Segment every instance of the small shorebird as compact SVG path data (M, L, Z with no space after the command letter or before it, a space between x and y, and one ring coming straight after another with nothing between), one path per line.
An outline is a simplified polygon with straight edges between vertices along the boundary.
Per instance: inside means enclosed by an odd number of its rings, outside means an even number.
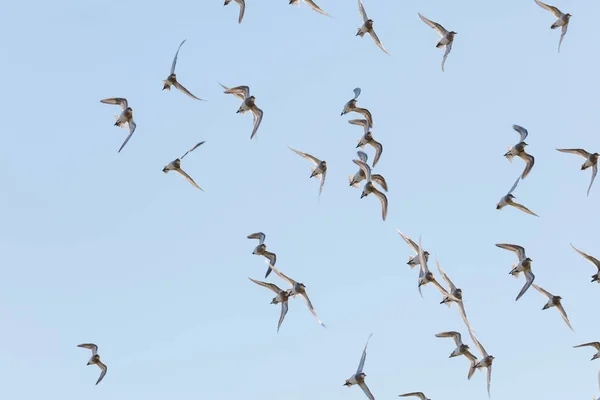
M315 164L315 167L311 167L312 172L311 173L310 178L316 177L320 177L321 184L320 182L319 196L321 195L323 187L325 182L327 169L327 162L319 159L307 153L302 152L289 147L292 151Z
M487 388L488 396L490 397L491 376L492 370L492 365L495 358L494 356L488 354L485 349L475 336L472 330L469 330L472 339L476 346L479 350L482 356L482 358L476 362L472 362L468 377L469 380L477 369L487 368Z
M371 333L365 345L357 370L355 374L345 381L344 386L349 387L353 385L359 385L359 386L370 400L375 400L373 395L366 384L365 379L366 375L363 371L367 353L367 349L368 343L372 335Z
M430 20L418 13L419 16L423 22L424 22L438 33L441 37L441 38L435 47L440 48L445 46L445 50L441 66L443 72L447 56L448 56L452 48L454 38L457 32L452 31L448 31L440 24Z
M597 351L593 356L591 359L591 361L600 358L600 342L588 342L590 343L586 343L574 346L574 348L579 348L589 346L594 347Z
M571 244L572 248L576 251L587 260L594 264L598 271L596 274L592 275L592 279L591 283L596 282L600 283L600 260L581 251L576 248Z
M364 134L358 141L357 148L363 148L367 144L373 147L376 151L372 166L375 167L379 160L383 151L383 147L381 143L375 140L371 131L367 120L363 119L356 119L348 121L351 124L363 126L364 130Z
M515 301L519 300L522 296L529 288L532 284L536 276L532 273L531 264L532 260L528 257L526 257L525 250L523 247L517 245L511 244L504 244L496 244L497 247L507 250L515 252L518 258L518 264L514 265L513 263L513 268L509 274L513 275L516 279L522 271L526 278L526 282L522 289L516 298Z
M195 96L190 92L182 85L178 82L176 77L175 70L176 65L179 51L181 47L187 40L183 40L180 45L176 53L171 67L170 74L165 81L163 79L163 90L171 90L172 85L185 94L197 100L204 100Z
M269 289L275 293L276 293L276 298L275 296L270 304L276 304L281 303L281 312L278 324L277 331L278 332L283 321L288 311L288 301L290 294L290 290L284 290L280 289L277 285L270 283L259 281L249 278L253 282L259 285Z
M76 345L79 347L89 349L92 351L92 356L86 365L97 365L101 369L101 373L96 383L97 386L102 380L106 374L107 370L107 366L101 362L99 354L97 352L98 346L92 343L87 343L83 344Z
M359 169L354 176L350 176L349 179L350 186L357 188L360 187L359 183L366 178L366 176L363 170L359 168ZM387 183L382 175L378 174L371 174L371 181L378 183L387 193L388 189ZM362 151L357 151L358 158L361 162L367 163L368 157L366 153Z
M525 146L529 146L524 140L528 135L528 131L524 128L518 125L513 125L513 129L517 131L520 135L520 139L518 143L513 146L508 148L508 151L504 155L512 164L512 159L516 156L521 158L526 162L526 166L521 176L521 179L525 179L533 167L535 161L534 157L529 154L525 151Z
M265 280L273 270L270 268L276 264L276 254L271 252L267 251L267 247L264 243L266 236L263 232L257 232L247 236L248 239L258 239L259 243L254 250L252 254L261 256L265 257L268 261L269 267L265 275Z
M361 195L361 199L367 196L372 193L380 200L382 207L382 219L385 221L387 215L388 205L388 200L386 196L380 191L376 188L372 182L371 170L368 164L360 160L353 160L353 162L359 166L365 175L367 180L366 184L365 184Z
M533 285L538 291L546 296L549 300L544 306L542 310L545 310L549 308L556 307L560 313L563 319L570 329L574 331L569 321L565 310L561 302L562 298L559 296L555 296L550 293L537 285L533 284Z
M361 93L361 88L356 88L352 91L354 91L355 96L345 104L341 116L342 116L350 112L356 112L364 116L368 123L369 128L373 127L373 120L372 115L369 110L365 108L361 108L356 106L357 100Z
M581 149L556 149L557 151L565 153L575 154L581 156L587 160L581 165L581 170L585 170L592 167L592 174L590 184L588 188L587 194L588 196L593 183L598 171L598 163L599 153L590 153L585 150Z
M389 55L388 51L384 47L373 28L375 22L371 19L369 19L367 15L361 0L358 0L359 10L363 21L363 25L358 29L356 36L364 37L366 33L370 34L373 40L380 49L384 52Z
M397 229L396 228L397 231L400 235L416 254L413 256L409 256L409 259L407 263L411 268L411 269L419 265L419 248L417 244L410 238ZM424 251L424 257L426 262L428 261L430 253L428 251Z
M567 14L562 13L557 7L551 6L542 2L538 0L535 0L536 4L542 8L550 12L558 19L551 25L551 29L555 29L561 26L561 34L558 47L558 52L560 52L560 49L563 39L567 32L569 22L572 15L567 13Z
M130 106L129 108L127 99L123 98L108 98L100 101L105 104L120 105L123 111L119 116L115 115L116 121L114 125L123 128L125 128L126 123L129 127L130 132L121 146L118 151L119 152L123 149L133 134L136 128L136 124L133 119L133 110Z
M521 177L519 176L510 190L506 195L502 197L496 208L498 210L500 210L506 206L511 206L516 208L528 214L540 217L534 213L526 207L520 204L513 201L516 197L512 193L518 185L519 181L520 181Z
M198 189L202 190L190 176L186 172L181 169L181 162L186 155L194 150L201 145L205 143L204 141L198 143L187 151L184 155L176 159L165 166L162 171L166 174L170 171L174 171L178 173L183 176L186 180Z
M254 137L262 121L263 117L263 111L255 105L255 100L256 100L255 96L250 96L250 90L248 86L238 86L233 88L229 88L221 84L220 85L225 89L224 93L228 94L232 94L237 97L243 101L236 113L241 113L243 114L248 111L251 111L253 118L253 130L250 139Z

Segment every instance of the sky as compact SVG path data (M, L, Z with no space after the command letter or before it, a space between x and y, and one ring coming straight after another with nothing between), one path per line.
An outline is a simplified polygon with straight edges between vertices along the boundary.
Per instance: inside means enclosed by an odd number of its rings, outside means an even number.
M433 400L473 400L487 398L484 371L467 380L468 360L447 358L455 347L451 340L434 338L437 332L457 329L474 349L456 307L440 306L441 294L430 284L418 296L417 273L405 264L412 253L395 229L419 240L463 291L468 318L486 350L495 357L491 391L492 399L588 399L597 394L599 361L590 362L594 348L572 349L575 344L600 340L596 317L600 286L589 282L595 268L576 253L569 244L600 258L597 235L600 182L586 198L591 171L579 171L584 159L555 151L555 147L600 149L597 103L599 55L594 27L600 17L600 3L591 1L551 3L573 16L559 55L557 48L560 33L549 29L555 18L530 0L507 0L500 6L492 2L365 0L365 8L390 56L378 49L370 38L354 36L361 22L356 1L318 0L318 4L334 18L323 17L306 6L292 7L284 0L248 0L243 24L237 24L239 7L218 1L53 1L6 2L0 32L3 125L0 254L3 267L0 282L0 369L2 398L97 399L299 399L365 400L361 389L342 385L356 370L366 339L372 332L364 372L375 399L393 398L404 392L423 391ZM346 122L359 115L339 116L355 87L363 89L357 103L373 112L375 136L385 151L374 171L386 176L390 211L384 223L377 199L348 186L361 129ZM266 232L268 248L277 254L277 268L304 284L325 328L320 327L300 298L291 300L288 314L278 334L279 306L269 304L274 294L247 279L264 279L265 260L251 254L257 242L245 237L256 231ZM514 299L524 283L508 274L517 257L494 243L523 245L532 261L537 284L560 296L576 332L569 331L556 309L541 311L546 299L532 288L516 303ZM513 194L541 217L537 218L510 208L494 209L525 166L519 158L510 163L502 155L519 140L512 123L528 128L528 151L535 156L535 167ZM240 100L224 93L218 82L228 86L249 85L265 116L253 141L251 116L236 114ZM138 128L122 153L116 153L128 132L112 125L120 108L98 101L108 97L127 97ZM458 33L443 73L437 34L418 18L418 12ZM309 179L310 163L288 150L288 145L328 161L327 182L319 199L317 179ZM207 141L181 164L205 191L197 190L176 173L162 174L162 167L201 140ZM176 92L161 91L177 47L184 38L176 69L178 80L205 103ZM97 387L98 367L86 365L90 351L75 346L95 342L109 372ZM268 279L283 288L287 285L274 275Z

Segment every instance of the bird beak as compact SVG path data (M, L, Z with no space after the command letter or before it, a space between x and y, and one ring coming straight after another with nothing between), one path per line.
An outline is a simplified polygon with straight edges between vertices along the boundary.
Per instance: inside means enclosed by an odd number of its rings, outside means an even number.
M343 111L341 111L343 112L339 115L342 116L346 113Z

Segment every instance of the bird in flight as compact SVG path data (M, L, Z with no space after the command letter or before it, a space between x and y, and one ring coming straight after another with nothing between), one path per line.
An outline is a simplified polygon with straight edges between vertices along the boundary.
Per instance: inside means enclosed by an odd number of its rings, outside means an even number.
M176 77L175 70L176 65L179 51L181 47L187 40L183 40L178 48L178 49L173 60L171 68L170 73L166 80L163 80L163 90L171 90L171 86L175 86L179 90L185 94L197 100L204 100L195 96L190 92L182 85L178 82Z
M448 31L440 24L430 20L418 13L419 16L423 22L424 22L438 33L441 37L436 46L438 49L445 46L445 50L441 66L443 72L444 70L444 66L447 58L452 48L454 38L457 32L452 31Z
M551 29L555 29L561 26L561 35L559 40L558 49L559 54L560 52L561 44L567 32L569 22L572 15L567 13L562 13L558 8L544 3L538 0L535 0L536 4L542 8L550 12L558 19L551 25Z
M524 248L520 246L512 244L500 244L496 244L497 247L507 250L515 252L518 258L518 265L513 265L513 269L511 270L510 274L517 278L522 271L526 278L526 282L522 289L516 298L515 301L519 300L532 284L536 276L531 272L531 264L532 260L526 256Z
M525 179L530 172L534 165L535 160L533 156L529 154L525 151L525 146L529 146L524 140L528 135L528 131L524 128L518 125L513 125L513 129L517 131L520 135L520 140L515 146L509 147L507 152L503 155L512 163L512 159L516 156L522 158L526 163L525 168L521 176L521 179Z
M267 251L267 247L264 243L266 236L263 232L257 232L247 236L248 239L258 239L259 243L255 249L252 254L256 255L263 256L268 260L269 267L265 275L265 279L268 277L272 270L271 267L275 265L277 259L276 254L271 252Z
M129 134L117 152L120 152L124 147L130 139L134 132L136 128L136 124L133 119L133 109L129 107L127 99L123 98L108 98L101 100L102 103L107 104L118 105L122 107L122 112L119 116L115 115L116 121L114 125L123 128L125 128L126 123L129 127Z
M270 283L259 281L249 278L253 282L259 285L269 289L277 295L272 300L271 304L276 304L281 303L281 312L278 324L277 331L278 332L283 321L288 311L288 300L290 296L290 290L284 290L280 289L277 285Z
M526 213L535 216L539 216L534 213L526 207L520 204L513 201L516 197L512 193L517 187L521 177L519 176L510 190L500 201L497 205L496 210L500 210L506 206L511 206L516 208Z
M581 165L581 170L585 170L592 167L592 174L590 184L588 188L587 194L588 196L595 178L597 174L598 170L598 163L599 153L590 153L585 150L581 149L555 149L560 152L573 154L578 155L586 159L586 161Z
M349 387L353 385L359 385L359 386L370 400L375 400L373 395L366 384L365 379L366 375L363 371L367 353L367 346L372 335L371 333L366 343L358 366L357 370L355 374L345 381L344 386Z
M292 151L301 156L307 159L313 163L316 167L311 167L311 173L310 178L316 177L320 176L321 184L320 182L319 196L321 195L323 187L325 182L327 170L327 162L323 160L323 161L307 153L305 153L289 147Z
M253 130L250 139L254 137L262 121L263 117L263 111L255 105L255 100L256 100L255 96L250 96L250 90L248 86L240 86L232 88L229 88L221 84L220 84L225 90L225 94L232 94L237 97L243 101L237 112L243 114L248 111L251 111L253 118Z
M365 9L363 5L362 0L358 0L358 4L360 13L363 21L363 25L358 29L356 36L364 37L366 33L370 34L373 40L380 49L384 52L389 55L388 51L384 47L377 35L373 29L374 21L367 16Z
M80 344L76 347L86 348L92 350L92 356L86 365L97 365L101 369L101 373L96 383L97 386L102 380L106 374L107 370L107 366L101 362L99 354L97 352L98 346L92 343L83 343L85 344Z
M574 331L569 321L568 317L564 308L561 302L562 298L559 296L552 295L552 294L540 287L534 284L533 285L539 292L543 294L548 298L548 302L544 305L543 310L550 309L548 308L556 307L561 315L563 319L570 329Z
M198 143L191 148L181 157L176 159L165 166L162 171L166 174L170 171L174 171L178 173L183 176L186 180L198 189L203 190L196 183L185 171L181 169L181 162L186 155L205 143L204 141Z

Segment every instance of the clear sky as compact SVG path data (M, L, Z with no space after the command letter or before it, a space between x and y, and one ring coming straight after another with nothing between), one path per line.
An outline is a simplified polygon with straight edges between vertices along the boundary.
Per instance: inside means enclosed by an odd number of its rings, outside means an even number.
M281 399L365 399L361 389L341 386L355 371L368 334L373 333L365 366L367 382L377 400L421 390L434 400L473 400L487 398L484 371L467 380L467 359L447 359L455 344L433 336L444 329L467 333L456 308L439 305L442 296L430 285L419 298L416 272L405 264L411 252L394 229L398 228L424 245L463 291L468 316L484 347L496 357L492 381L492 399L586 399L597 393L600 361L590 362L594 349L572 349L572 345L599 340L597 315L600 286L589 282L595 268L572 250L569 243L600 258L597 235L600 181L586 198L591 171L579 171L584 159L555 151L555 147L579 147L599 152L597 22L600 17L600 3L592 1L552 3L573 16L560 54L556 52L560 32L548 29L556 18L529 0L493 2L364 0L366 9L391 57L379 50L369 37L354 37L361 22L356 1L317 0L334 18L320 16L303 3L297 9L284 0L248 0L244 22L237 24L238 6L217 1L6 1L0 28L3 84L0 159L3 175L0 300L0 394L6 399ZM358 104L372 110L375 136L385 147L376 169L389 183L389 219L381 221L379 201L348 186L361 128L346 123L355 115L339 117L355 86L363 89ZM327 329L321 328L300 299L294 299L278 335L279 306L269 304L274 294L247 280L264 278L265 262L251 253L257 242L245 237L256 230L266 232L269 249L277 253L279 269L304 284ZM576 333L566 327L555 308L541 312L546 299L532 288L517 302L513 301L524 282L508 275L516 256L493 245L502 242L523 245L532 259L537 284L562 297ZM509 208L497 212L495 206L525 166L519 158L510 164L502 154L519 139L511 124L527 127L535 168L513 194L541 218ZM249 86L265 116L255 139L251 141L252 116L235 114L240 102L217 84ZM98 102L107 97L128 97L138 129L120 154L116 153L127 133L112 125L120 108ZM418 18L417 11L458 33L443 74L437 34ZM308 162L287 149L288 145L328 161L328 179L320 199ZM162 167L200 140L207 142L184 160L183 167L206 192L197 190L175 173L162 174ZM196 101L177 91L160 91L178 45L184 38L176 71L180 82L206 102ZM90 352L75 345L94 341L109 371L100 385L94 386L100 369L86 365ZM275 275L269 280L286 287Z

